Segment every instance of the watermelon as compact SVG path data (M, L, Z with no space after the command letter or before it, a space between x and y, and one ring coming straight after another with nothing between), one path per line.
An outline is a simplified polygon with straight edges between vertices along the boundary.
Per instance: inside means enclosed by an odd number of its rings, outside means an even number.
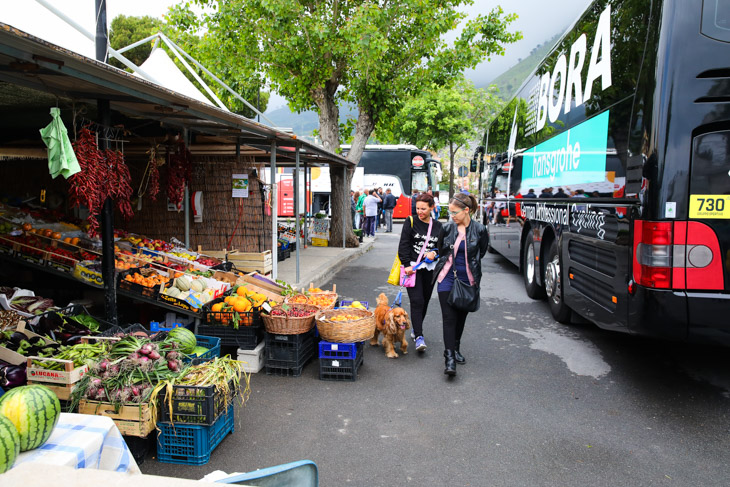
M191 355L193 355L197 357L201 356L209 352L209 349L204 347L198 346L196 346L192 352Z
M0 474L4 473L12 467L16 458L19 454L20 442L20 438L17 430L12 422L6 417L0 414Z
M14 388L4 394L0 399L0 414L7 417L17 430L20 439L19 444L21 452L38 448L48 440L59 418L60 412L60 403L58 397L47 387L40 385L30 385Z
M197 344L196 338L193 332L183 327L176 327L168 332L168 337L178 343L180 351L185 354L191 354L194 350Z

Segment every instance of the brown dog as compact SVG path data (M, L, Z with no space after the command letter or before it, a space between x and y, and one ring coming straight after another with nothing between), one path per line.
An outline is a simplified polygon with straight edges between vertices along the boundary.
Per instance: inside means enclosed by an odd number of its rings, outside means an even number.
M384 350L388 358L397 358L398 356L395 350L395 344L400 341L401 347L401 352L406 355L408 346L405 336L405 331L411 327L409 317L406 311L400 307L395 307L391 309L388 305L388 297L382 292L377 299L377 306L374 312L376 323L376 328L375 333L369 344L376 346L379 344L379 334L383 333L384 336L383 343Z

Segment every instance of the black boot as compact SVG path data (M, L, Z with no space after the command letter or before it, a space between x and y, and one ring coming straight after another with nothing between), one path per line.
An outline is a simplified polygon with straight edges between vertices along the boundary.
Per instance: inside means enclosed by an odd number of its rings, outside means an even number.
M454 352L455 362L460 365L462 365L466 363L466 359L465 358L460 352L460 341L456 341L456 346Z
M454 351L448 349L444 351L445 363L445 368L444 373L450 376L456 375L456 364L454 355Z

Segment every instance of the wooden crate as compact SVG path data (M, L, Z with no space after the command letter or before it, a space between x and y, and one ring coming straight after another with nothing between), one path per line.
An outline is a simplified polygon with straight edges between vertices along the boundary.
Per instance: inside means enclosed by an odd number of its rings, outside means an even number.
M50 383L44 382L39 382L28 380L27 383L29 385L42 385L50 389L57 396L59 400L63 400L66 401L70 400L72 391L76 384L54 385Z
M119 431L124 435L139 437L147 437L155 428L156 424L156 420L153 416L148 403L130 406L122 406L118 412L116 412L114 406L110 403L94 401L82 400L79 403L79 414L85 414L106 416L112 418Z
M73 384L81 380L87 374L89 369L88 365L84 365L74 368L73 361L57 359L49 357L41 357L31 356L27 358L27 377L29 381L33 381L37 383L51 383L59 385ZM33 360L43 362L60 362L64 364L64 370L56 370L44 368L33 364Z
M223 259L227 257L228 261L232 262L239 271L246 272L251 272L255 271L263 273L268 273L272 271L273 263L272 252L268 250L261 252L255 252L251 253L232 250L227 253L224 251L200 251L205 255L216 258Z

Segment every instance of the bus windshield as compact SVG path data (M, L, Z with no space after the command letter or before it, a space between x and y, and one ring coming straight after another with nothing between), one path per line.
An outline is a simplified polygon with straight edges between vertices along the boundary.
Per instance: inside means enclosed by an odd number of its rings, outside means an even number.
M412 185L411 192L415 190L421 192L425 192L428 188L429 184L428 179L428 172L422 170L418 171L414 170L412 173Z

